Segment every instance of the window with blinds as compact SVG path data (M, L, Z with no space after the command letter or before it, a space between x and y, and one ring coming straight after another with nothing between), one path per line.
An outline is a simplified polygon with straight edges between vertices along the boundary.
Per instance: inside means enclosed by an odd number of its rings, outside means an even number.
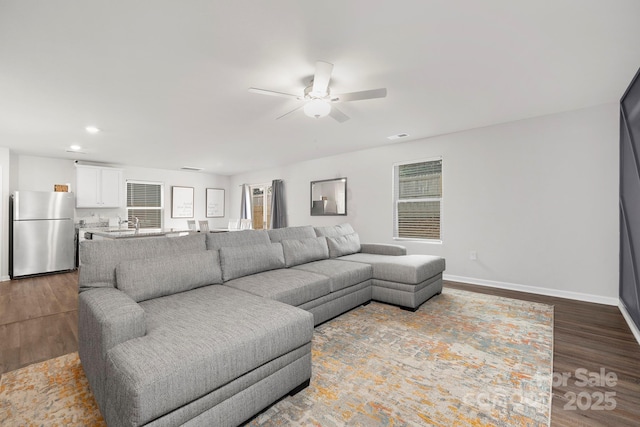
M128 228L135 228L135 216L139 219L140 228L162 228L163 212L163 184L159 183L132 181L127 181L127 210Z
M412 163L398 164L394 166L394 238L411 239L441 240L441 215L442 193L442 158Z

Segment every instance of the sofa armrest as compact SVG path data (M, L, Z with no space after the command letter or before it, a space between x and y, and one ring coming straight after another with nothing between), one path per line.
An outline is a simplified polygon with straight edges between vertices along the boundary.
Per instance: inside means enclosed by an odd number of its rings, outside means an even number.
M106 383L105 373L107 352L116 345L134 338L144 336L146 332L144 313L142 307L127 295L115 288L97 288L80 293L79 298L78 338L79 344L79 353L85 373L89 379L100 408L104 410L104 387Z
M404 246L388 244L370 243L362 243L361 246L361 253L384 255L389 255L393 256L406 255L407 251Z

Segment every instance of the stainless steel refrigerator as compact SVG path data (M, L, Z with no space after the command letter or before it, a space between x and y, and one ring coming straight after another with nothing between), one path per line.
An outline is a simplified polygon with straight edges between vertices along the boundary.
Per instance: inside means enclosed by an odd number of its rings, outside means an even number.
M17 191L10 197L10 248L9 273L11 278L60 271L71 270L76 267L76 233L73 220L74 214L74 193L60 192Z

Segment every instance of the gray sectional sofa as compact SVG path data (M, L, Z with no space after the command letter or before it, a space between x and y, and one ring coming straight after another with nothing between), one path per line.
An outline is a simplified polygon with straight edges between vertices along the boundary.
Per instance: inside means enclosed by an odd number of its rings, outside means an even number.
M311 377L311 342L315 326L373 299L415 310L430 297L441 292L444 259L425 255L407 255L403 246L362 243L349 224L330 227L294 227L264 231L254 230L173 237L140 238L82 242L80 247L79 300L79 353L85 372L104 418L109 426L234 426L243 423L287 394L293 394L307 386Z

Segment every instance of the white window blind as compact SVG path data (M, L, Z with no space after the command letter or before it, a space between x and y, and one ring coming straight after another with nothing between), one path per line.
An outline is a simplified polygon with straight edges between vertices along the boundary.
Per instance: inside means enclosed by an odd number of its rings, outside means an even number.
M139 218L140 228L162 228L163 210L163 184L159 183L127 181L127 216L129 229L135 226L135 217Z
M399 164L394 166L394 237L402 239L416 239L441 240L441 215L442 193L442 158L432 160L410 163Z

